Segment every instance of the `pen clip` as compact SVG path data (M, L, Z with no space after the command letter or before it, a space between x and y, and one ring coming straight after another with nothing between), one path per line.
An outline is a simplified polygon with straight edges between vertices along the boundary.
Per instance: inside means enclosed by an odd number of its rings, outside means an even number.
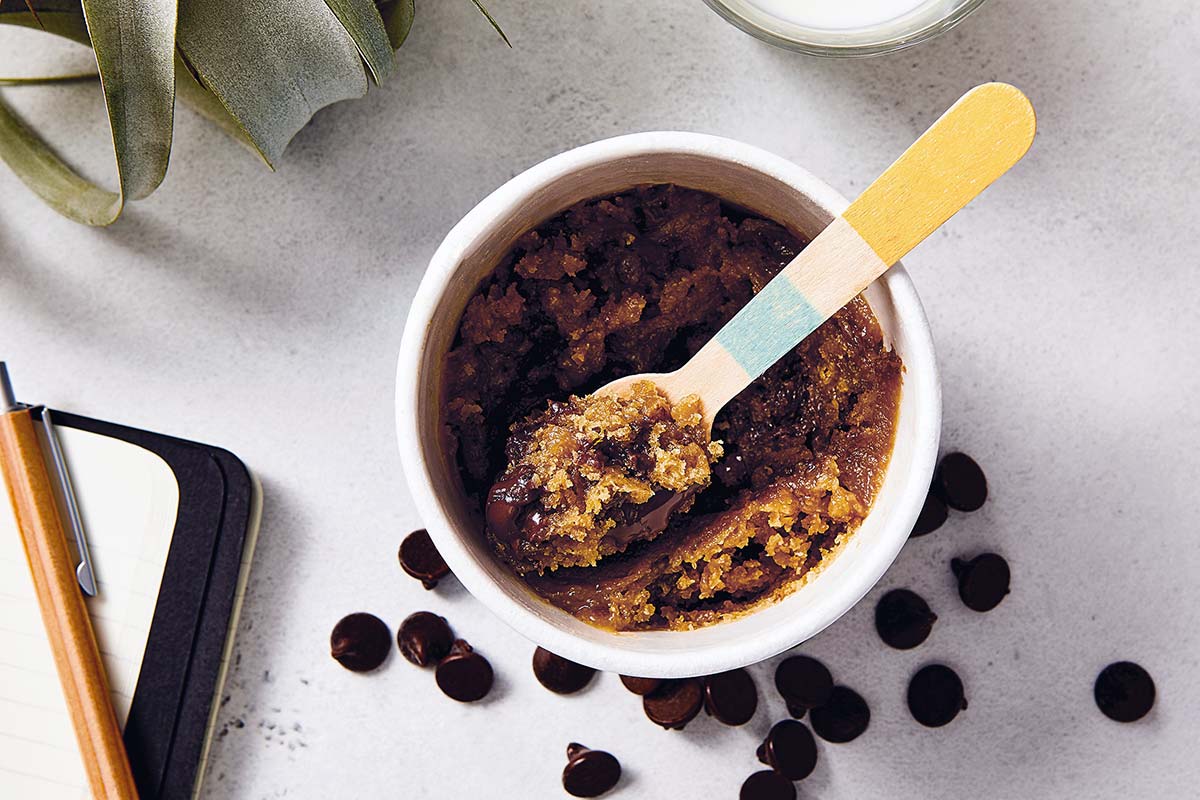
M68 519L68 523L74 537L80 561L76 567L76 575L82 591L89 596L97 596L98 590L93 564L88 547L81 516L70 475L57 433L53 423L50 409L43 406L41 414L42 423L48 440L54 472L62 492Z
M18 409L19 405L16 401L7 367L5 361L0 361L0 413L6 413Z

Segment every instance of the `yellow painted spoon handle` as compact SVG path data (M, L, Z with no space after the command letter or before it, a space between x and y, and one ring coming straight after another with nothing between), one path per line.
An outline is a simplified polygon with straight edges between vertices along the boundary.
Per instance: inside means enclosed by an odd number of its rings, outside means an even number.
M1013 86L1001 83L990 83L975 87L961 98L849 206L842 216L867 241L886 265L895 263L1020 160L1030 147L1036 130L1036 117L1027 96Z
M671 374L650 376L672 399L698 392L710 423L721 407L1010 168L1029 150L1037 123L1031 103L1018 89L1004 83L990 83L972 89L947 111L857 199L772 280L684 366ZM610 384L601 391L615 391L638 376Z

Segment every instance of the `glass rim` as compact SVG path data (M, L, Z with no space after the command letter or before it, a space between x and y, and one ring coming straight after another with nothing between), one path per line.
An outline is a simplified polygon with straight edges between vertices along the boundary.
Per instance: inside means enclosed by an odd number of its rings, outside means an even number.
M802 39L760 26L732 8L725 0L704 0L705 4L726 21L746 33L777 47L820 57L835 58L862 58L899 51L933 38L951 29L982 5L987 0L965 0L944 16L928 24L901 34L874 41L851 44L837 44Z

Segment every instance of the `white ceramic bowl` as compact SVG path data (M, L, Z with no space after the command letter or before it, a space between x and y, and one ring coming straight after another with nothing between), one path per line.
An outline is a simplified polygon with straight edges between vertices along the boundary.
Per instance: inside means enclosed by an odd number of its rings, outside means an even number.
M576 202L624 190L638 184L667 182L705 190L813 237L844 209L847 201L833 189L793 163L738 141L693 133L651 132L618 137L586 145L549 159L516 176L479 203L451 230L433 257L409 311L398 364L396 413L400 449L408 484L426 527L453 572L472 594L508 624L534 642L569 659L604 670L649 677L680 677L714 673L760 661L805 641L836 620L867 593L888 568L907 539L922 506L935 464L941 416L940 386L928 324L915 289L902 266L896 265L865 294L887 337L904 361L903 383L894 449L885 478L869 515L845 547L806 584L783 599L728 622L691 631L611 632L589 626L537 597L493 555L458 486L455 464L446 455L439 409L443 357L451 346L462 311L483 277L495 266L519 235Z

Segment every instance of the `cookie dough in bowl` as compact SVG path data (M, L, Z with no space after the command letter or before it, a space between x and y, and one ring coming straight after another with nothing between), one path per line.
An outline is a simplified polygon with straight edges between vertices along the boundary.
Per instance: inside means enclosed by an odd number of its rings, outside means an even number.
M673 407L647 383L638 385L631 399L578 397L627 374L670 371L682 365L804 246L804 239L778 223L730 206L713 194L662 183L580 202L521 236L469 301L444 368L443 416L465 491L480 509L481 525L497 552L540 596L593 624L614 629L687 628L723 621L788 593L848 541L867 514L891 454L902 361L884 342L878 323L865 300L854 300L730 403L716 418L710 443L697 399ZM666 525L635 524L641 513L677 503Z
M616 425L617 434L597 433L597 420L620 409L589 412L579 398L619 376L678 367L842 209L846 201L797 166L739 142L694 134L653 133L598 142L551 159L518 176L477 206L448 236L431 263L408 320L398 373L397 408L401 450L412 494L439 548L466 587L503 619L549 650L601 669L663 677L708 673L759 661L810 637L850 607L878 580L906 539L926 494L936 449L941 400L927 324L908 276L897 265L720 412L709 442L686 430L687 411L657 406L648 395L639 409L653 424ZM666 526L632 524L659 507L671 506ZM552 417L552 437L529 436Z

